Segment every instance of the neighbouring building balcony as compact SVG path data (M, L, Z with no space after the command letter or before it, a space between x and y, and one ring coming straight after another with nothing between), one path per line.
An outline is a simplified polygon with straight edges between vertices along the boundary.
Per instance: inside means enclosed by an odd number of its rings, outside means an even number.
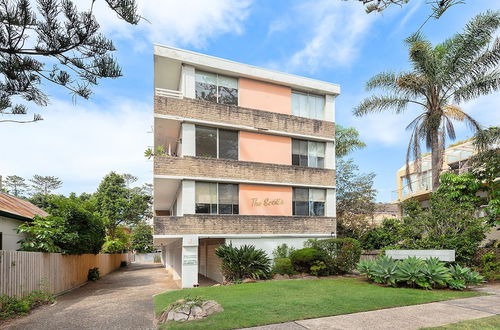
M267 216L245 215L221 215L192 214L181 216L154 216L154 235L200 235L249 234L280 234L284 235L291 234L317 234L334 235L336 230L336 219L332 217L285 216Z
M231 180L239 182L270 183L292 185L303 185L334 188L335 184L335 170L330 169L298 166L251 162L217 158L195 157L186 156L182 157L156 156L154 159L154 174L158 176L175 177L191 179L196 180L202 178L209 180Z
M154 99L154 111L155 115L162 116L167 119L183 121L191 119L195 123L207 124L214 123L218 125L227 125L240 128L242 130L249 130L258 131L262 133L275 133L280 134L285 133L306 136L323 139L334 139L335 133L335 124L329 121L325 121L300 117L288 114L253 109L232 105L222 104L188 98L183 98L173 97L166 94L157 92Z

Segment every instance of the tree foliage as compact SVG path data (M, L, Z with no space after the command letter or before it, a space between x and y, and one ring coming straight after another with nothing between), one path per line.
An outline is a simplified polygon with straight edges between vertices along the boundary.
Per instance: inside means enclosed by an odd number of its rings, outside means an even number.
M74 197L51 196L47 201L48 203L47 210L50 215L45 218L35 217L34 221L25 223L19 226L18 232L23 233L26 237L20 241L21 245L21 250L27 251L50 252L57 252L67 254L79 254L90 253L95 254L99 253L104 242L105 234L105 226L104 219L95 212L89 211L89 205Z
M337 193L337 229L339 237L358 237L371 227L366 218L374 212L376 191L373 187L374 173L364 174L359 173L359 168L351 159L347 160L339 159L337 163L337 175L336 179Z
M155 251L153 244L153 227L145 223L140 223L133 227L131 237L131 249L139 253L151 253Z
M16 175L6 176L4 184L7 192L12 195L17 197L21 197L22 196L28 191L29 187L25 179L19 176Z
M121 76L121 70L115 59L111 54L115 49L113 42L99 33L99 25L93 14L94 0L89 2L90 8L80 12L72 0L0 0L0 73L3 79L0 83L0 115L22 115L27 113L26 102L31 102L39 106L46 106L49 101L48 95L39 87L46 81L66 88L74 97L78 96L88 99L92 93L91 87L97 85L100 78L115 78ZM141 18L137 15L136 0L104 0L112 10L122 19L131 24L137 24ZM35 114L32 120L24 120L4 119L0 122L25 122L41 120L41 115Z
M361 149L367 146L365 143L359 139L359 132L355 128L351 127L345 128L340 125L336 124L335 129L335 149L336 157L342 157L347 155L351 153L357 149Z
M409 158L415 159L416 171L420 171L421 143L425 143L426 148L432 151L432 179L433 191L439 186L439 179L446 139L455 139L454 121L464 122L474 131L480 130L480 125L457 105L499 90L500 86L500 72L497 67L500 62L500 39L495 36L500 25L500 12L488 11L473 18L466 26L462 32L439 44L434 46L419 33L415 33L406 40L409 50L409 54L412 70L398 73L386 72L375 75L366 84L367 90L380 89L387 92L382 95L373 95L362 101L354 110L355 116L362 116L371 113L379 113L391 110L397 114L404 113L410 105L420 108L423 112L412 120L407 127L411 132L406 158L407 174L409 174Z
M103 178L95 194L96 205L101 215L107 218L108 222L108 233L110 237L114 238L116 228L121 225L134 225L150 217L151 215L151 205L152 199L151 195L146 194L143 189L127 188L125 180L123 176L114 172L112 172Z

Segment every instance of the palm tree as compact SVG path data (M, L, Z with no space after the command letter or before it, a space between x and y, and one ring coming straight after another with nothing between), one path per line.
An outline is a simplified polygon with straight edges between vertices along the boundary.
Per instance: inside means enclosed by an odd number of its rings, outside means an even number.
M406 156L406 171L408 177L410 156L414 158L416 171L420 171L421 143L425 141L426 148L432 151L432 182L433 192L439 185L439 176L441 171L446 138L455 139L454 121L465 122L475 133L481 129L480 124L461 109L459 104L498 90L500 86L500 39L494 36L500 25L500 11L488 11L475 17L467 24L462 33L458 33L451 38L433 47L431 43L418 32L406 39L409 50L409 57L412 67L411 71L397 73L389 72L380 73L371 78L366 85L367 91L379 88L386 91L385 95L372 95L361 102L353 111L356 116L393 110L397 114L402 114L410 104L421 109L422 113L412 120L407 127L411 134Z

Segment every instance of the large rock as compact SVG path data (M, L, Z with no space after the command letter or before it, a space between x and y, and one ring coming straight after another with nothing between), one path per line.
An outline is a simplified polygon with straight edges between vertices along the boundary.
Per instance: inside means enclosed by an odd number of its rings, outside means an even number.
M216 313L223 312L223 309L221 305L215 301L211 300L202 302L200 306L199 302L179 300L170 307L163 311L158 320L161 324L162 323L173 321L178 321L182 322L187 321L198 320L206 317L209 315Z

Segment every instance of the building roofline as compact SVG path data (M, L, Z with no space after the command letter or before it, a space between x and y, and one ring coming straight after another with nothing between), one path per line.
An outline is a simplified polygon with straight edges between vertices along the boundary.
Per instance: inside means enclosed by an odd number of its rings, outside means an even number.
M340 86L336 84L300 76L259 67L229 60L213 56L168 46L158 44L154 43L154 55L174 59L187 64L210 67L238 75L242 77L255 78L270 82L288 86L299 89L308 89L322 92L326 94L340 95Z

